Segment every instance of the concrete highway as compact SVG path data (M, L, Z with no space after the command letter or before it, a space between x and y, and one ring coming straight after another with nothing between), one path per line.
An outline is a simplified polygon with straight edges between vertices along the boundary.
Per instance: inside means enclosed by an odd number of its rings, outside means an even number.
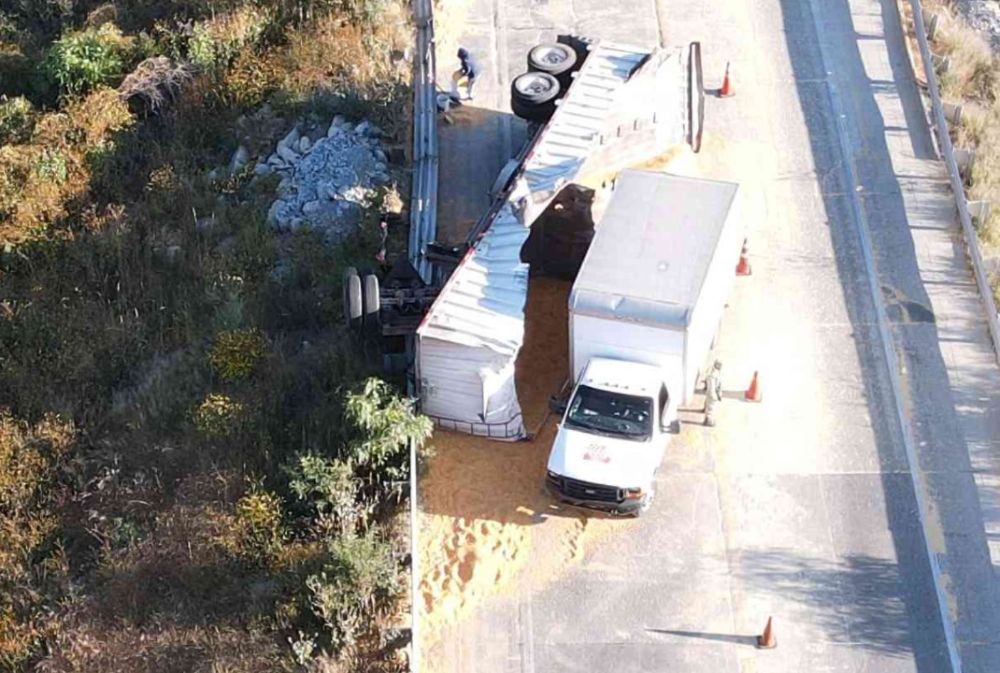
M951 670L946 633L953 634L966 673L1000 671L1000 588L989 552L970 445L978 437L982 460L998 473L995 369L983 351L961 256L952 242L953 209L905 53L895 0L624 0L468 0L461 24L439 47L440 77L450 72L452 47L459 41L482 59L487 72L474 104L478 122L442 128L441 233L455 240L485 205L484 192L523 136L523 126L507 114L509 80L522 71L528 47L565 31L646 46L702 41L707 87L718 86L726 62L731 62L736 97L707 100L705 149L693 166L702 175L740 181L745 193L753 275L739 280L722 325L718 348L726 391L717 428L702 428L693 412L658 473L658 499L649 514L603 540L584 560L547 584L492 598L447 633L430 666L439 671L642 672L864 671L933 673ZM867 224L903 387L904 430L900 426L863 257L860 218ZM966 358L982 368L985 393L965 396L952 370ZM758 651L753 642L769 615L775 619L779 648ZM925 538L910 470L916 466L931 513ZM755 369L760 371L765 401L754 405L738 399ZM944 570L944 619L928 556L929 545ZM912 467L903 445L906 434L913 440L919 464ZM966 313L944 320L950 301Z

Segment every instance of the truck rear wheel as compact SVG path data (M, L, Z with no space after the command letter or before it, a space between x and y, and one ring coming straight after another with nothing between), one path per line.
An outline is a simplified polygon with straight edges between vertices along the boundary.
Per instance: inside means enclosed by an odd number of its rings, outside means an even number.
M555 104L561 90L558 80L552 74L541 72L531 72L516 76L511 85L511 107L514 114L523 119L530 121L545 122L551 117L555 110Z
M578 58L576 52L567 45L559 43L544 43L534 47L529 51L527 59L528 72L539 72L551 74L558 79L563 88L567 88L572 74L577 68Z
M380 318L380 307L379 284L377 276L373 274L368 274L363 277L362 286L362 291L363 321L365 330L371 334L377 335L381 331Z
M349 327L353 329L359 329L362 323L363 309L362 290L361 281L356 269L352 267L348 267L344 272L343 285L343 302L345 319Z

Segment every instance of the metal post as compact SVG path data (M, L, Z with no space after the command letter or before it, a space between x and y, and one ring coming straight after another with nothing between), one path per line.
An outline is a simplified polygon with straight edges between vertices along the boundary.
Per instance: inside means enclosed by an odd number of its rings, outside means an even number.
M420 574L419 569L419 549L417 544L418 534L418 492L417 451L415 442L410 441L409 446L410 478L410 530L411 614L410 669L410 673L417 673L420 669L420 644L418 623Z

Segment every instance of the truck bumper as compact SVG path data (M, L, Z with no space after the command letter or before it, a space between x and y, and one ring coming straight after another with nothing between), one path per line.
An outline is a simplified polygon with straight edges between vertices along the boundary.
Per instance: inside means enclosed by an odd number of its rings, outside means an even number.
M582 499L569 496L560 491L555 485L546 481L544 488L545 492L551 497L572 506L592 510L602 511L617 516L639 516L644 500L628 499L616 502Z

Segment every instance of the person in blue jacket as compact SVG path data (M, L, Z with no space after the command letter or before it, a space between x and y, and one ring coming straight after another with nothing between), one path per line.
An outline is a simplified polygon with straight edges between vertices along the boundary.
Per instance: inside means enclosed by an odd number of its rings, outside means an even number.
M460 67L452 74L452 86L451 93L453 98L457 100L473 100L474 96L474 89L480 75L481 71L478 63L466 48L460 47L457 52L457 56L460 62ZM459 85L464 83L466 91L466 95L463 99L459 96L458 89Z

